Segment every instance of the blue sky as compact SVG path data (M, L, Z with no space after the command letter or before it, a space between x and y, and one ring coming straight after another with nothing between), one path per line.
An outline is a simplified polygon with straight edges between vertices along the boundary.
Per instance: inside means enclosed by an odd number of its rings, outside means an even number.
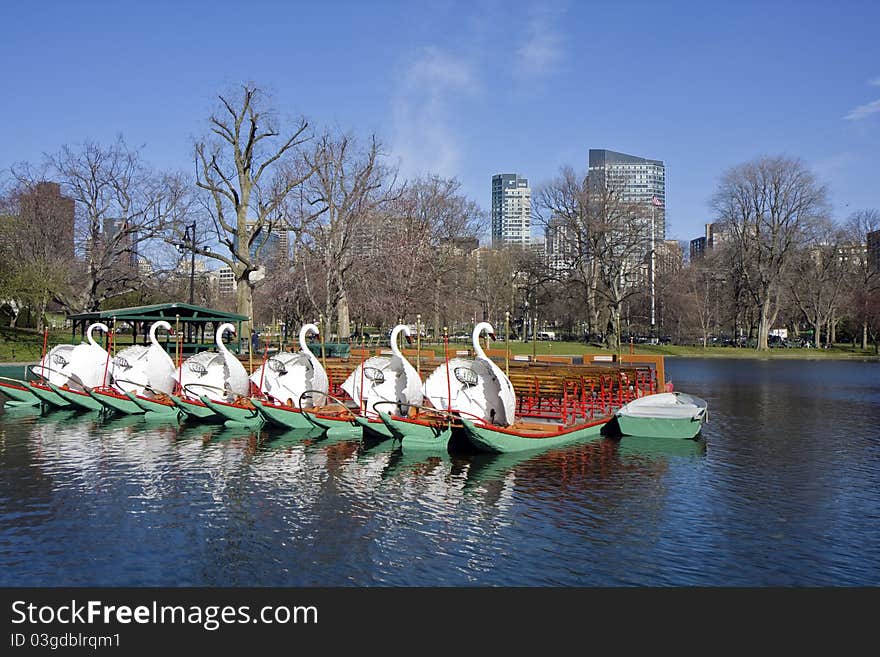
M700 235L709 216L707 202L725 168L761 155L780 153L803 158L830 187L836 217L863 207L880 207L880 44L880 2L549 2L451 1L298 3L294 2L70 2L10 3L3 8L4 32L0 45L4 99L0 106L3 129L0 169L87 138L109 141L121 132L156 167L191 169L193 140L204 132L218 93L250 80L269 90L283 117L307 116L315 126L334 126L365 136L375 132L406 176L428 171L457 177L470 196L488 210L491 174L514 171L528 177L534 189L566 164L585 170L588 148L606 148L666 161L668 238L689 239Z

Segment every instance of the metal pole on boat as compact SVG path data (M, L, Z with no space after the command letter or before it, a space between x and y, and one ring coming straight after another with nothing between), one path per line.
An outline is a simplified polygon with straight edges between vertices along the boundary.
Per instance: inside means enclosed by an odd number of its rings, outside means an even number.
M113 337L115 329L115 321L111 320L110 329L106 337L105 346L106 356L105 361L105 365L102 383L102 387L107 385L107 374L109 366L110 355L110 351L112 347Z
M444 348L447 379L447 406L446 410L452 411L451 400L451 381L449 367L449 354L448 347L449 343L448 328L444 326L443 330L444 334Z
M49 328L45 327L44 329L43 354L41 360L42 365L41 372L41 376L45 379L45 363L47 351L48 329Z
M253 373L253 322L252 318L248 318L249 330L248 347L249 367L248 372Z
M319 316L319 328L320 326L319 334L321 343L321 355L322 365L326 372L326 364L325 341L325 331L323 315L322 312Z
M263 390L263 383L266 366L268 358L268 351L271 337L267 336L265 345L265 349L262 367L261 372L259 388L258 394L262 394Z
M417 340L417 352L416 356L417 366L416 368L419 375L421 374L420 367L421 337L421 314L417 314L417 322L416 326Z
M178 367L178 380L179 392L182 391L182 354L181 337L179 329L180 315L176 314L175 331L176 344Z
M510 346L510 313L508 310L505 314L505 351L506 349L505 358L505 373L509 375L509 368Z

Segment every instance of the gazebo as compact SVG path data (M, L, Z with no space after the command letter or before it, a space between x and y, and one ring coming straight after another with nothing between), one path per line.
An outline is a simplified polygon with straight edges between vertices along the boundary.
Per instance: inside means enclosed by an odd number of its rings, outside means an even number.
M175 331L180 330L184 337L183 353L191 353L213 347L216 329L223 323L231 323L236 326L237 334L241 337L241 324L250 320L247 316L185 303L168 303L161 304L113 309L67 315L71 322L73 342L76 343L77 330L84 339L87 327L92 323L101 322L117 326L121 323L131 326L132 344L137 344L140 335L141 344L147 344L150 325L159 320L167 321ZM165 347L167 351L172 352L177 348L177 343L166 338ZM239 341L229 344L230 350L239 353Z

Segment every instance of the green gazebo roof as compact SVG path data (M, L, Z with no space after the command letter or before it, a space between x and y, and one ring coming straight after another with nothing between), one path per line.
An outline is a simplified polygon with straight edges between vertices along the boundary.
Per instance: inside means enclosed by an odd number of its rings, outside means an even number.
M239 322L249 321L247 316L185 303L167 303L114 309L68 315L68 319L73 321L111 319L122 321L153 321L164 320L172 322L179 317L180 321L189 322L216 322L220 321Z

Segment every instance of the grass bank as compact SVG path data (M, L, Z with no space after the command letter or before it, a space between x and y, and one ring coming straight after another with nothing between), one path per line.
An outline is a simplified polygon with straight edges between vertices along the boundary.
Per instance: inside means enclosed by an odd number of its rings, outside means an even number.
M660 345L634 345L632 351L636 354L662 355L672 357L769 359L783 359L880 360L880 356L873 349L865 350L847 345L840 344L828 349L774 348L763 352L753 349L718 346L705 348L698 346ZM511 351L515 354L537 354L576 355L600 353L612 353L610 350L577 342L538 341L534 343L511 342ZM469 341L465 343L450 343L450 348L461 348L469 346ZM492 348L504 349L503 340L493 343ZM630 354L630 345L625 345L620 353ZM439 353L442 353L442 347L429 346Z
M880 360L880 356L872 349L866 351L847 345L837 345L828 349L774 348L762 353L752 349L728 347L703 347L668 345L635 345L633 351L637 354L649 354L673 357L772 359L831 359ZM0 328L0 362L35 362L40 358L43 347L43 335L33 331L4 328ZM517 355L545 354L556 355L580 355L588 353L612 353L607 349L576 342L539 341L535 343L512 341L510 350ZM49 347L72 342L70 330L58 330L49 333ZM450 342L450 351L470 348L470 340ZM443 354L443 346L422 343L423 349L432 349L438 356ZM131 337L122 335L118 344L121 349L130 342ZM504 342L500 340L492 344L493 348L504 349ZM630 345L625 345L621 353L630 353Z

